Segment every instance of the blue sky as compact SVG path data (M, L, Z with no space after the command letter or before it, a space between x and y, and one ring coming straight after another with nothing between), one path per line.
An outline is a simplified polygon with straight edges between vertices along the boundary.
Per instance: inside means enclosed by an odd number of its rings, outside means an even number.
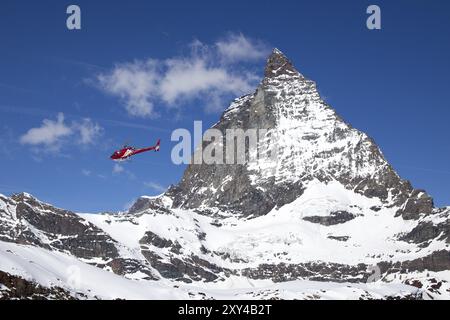
M161 3L154 1L17 1L3 0L0 7L0 194L26 191L58 206L77 211L121 210L138 196L158 194L163 188L180 180L184 167L172 165L170 134L175 127L192 129L194 120L203 120L205 127L215 122L232 98L250 89L262 77L265 51L275 46L283 51L303 74L316 81L322 95L348 122L372 136L399 174L412 182L415 187L426 189L435 199L437 205L450 205L450 146L448 142L450 51L450 3L446 1L300 1L165 1ZM125 142L140 146L152 145L159 136L162 140L162 152L142 155L117 168L108 158L112 151ZM66 28L66 7L71 4L80 5L82 14L82 30L70 31ZM366 9L369 4L380 5L383 29L371 31L366 28ZM113 85L136 70L148 70L130 84ZM242 52L233 51L236 43L249 49ZM172 81L181 75L188 77L178 85Z

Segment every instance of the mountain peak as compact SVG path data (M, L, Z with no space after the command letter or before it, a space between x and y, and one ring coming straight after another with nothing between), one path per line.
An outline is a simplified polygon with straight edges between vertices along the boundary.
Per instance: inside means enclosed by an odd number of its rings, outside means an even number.
M299 73L294 67L290 60L285 56L283 52L276 48L274 48L271 53L267 60L265 71L265 77L267 78L274 77L278 76L282 74L286 74Z
M273 49L265 67L265 77L255 93L235 100L228 110L214 127L224 133L228 128L268 130L267 139L260 142L260 146L275 145L274 159L259 158L245 163L226 166L218 166L207 164L191 164L185 172L182 181L175 187L170 190L169 195L173 200L174 207L192 208L205 207L215 207L246 216L258 216L266 214L276 207L280 207L297 199L312 181L338 181L346 188L369 198L378 198L384 203L392 202L400 206L409 198L412 188L407 182L402 180L388 163L373 140L364 133L352 127L342 120L331 107L322 100L313 81L305 79L295 68L289 59L279 49ZM432 209L431 201L418 201L414 199L409 202L416 208L419 202L429 213ZM219 141L216 148L226 147L228 141ZM415 215L415 209L407 209Z
M16 193L11 196L12 199L16 201L23 201L25 199L37 200L34 196L26 192L19 192L21 193Z

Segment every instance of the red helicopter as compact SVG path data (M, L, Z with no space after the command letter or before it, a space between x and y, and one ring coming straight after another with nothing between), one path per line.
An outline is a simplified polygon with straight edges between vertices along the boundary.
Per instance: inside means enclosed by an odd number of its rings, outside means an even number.
M122 161L127 159L134 155L148 151L154 150L155 151L159 151L160 149L160 140L159 138L155 146L144 148L137 149L133 147L125 145L122 149L116 151L109 157L113 160L118 161Z

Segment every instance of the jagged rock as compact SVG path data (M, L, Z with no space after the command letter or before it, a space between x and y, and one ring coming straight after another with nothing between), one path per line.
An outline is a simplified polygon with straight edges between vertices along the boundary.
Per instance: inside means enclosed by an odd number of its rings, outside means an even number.
M389 261L385 261L377 263L378 267L380 268L381 274L394 274L392 273L408 274L408 272L419 271L417 272L430 271L437 272L446 270L450 270L450 251L444 250L433 251L431 254L416 259L410 260L393 262Z
M434 208L433 199L423 190L414 190L406 201L403 207L399 212L405 219L418 219L421 214L430 214Z
M160 198L150 197L140 197L131 207L128 211L128 213L133 214L139 213L144 211L147 210L152 210L159 214L170 214L170 210L167 209L167 208L162 202Z
M146 265L141 261L130 259L116 258L107 263L107 264L115 274L122 275L134 274L138 272L142 272L146 275L145 280L158 280L158 277L156 277L150 267L146 267Z
M403 262L401 265L404 270L409 271L413 270L418 271L425 271L425 270L438 272L439 271L450 270L450 252L446 250L440 250L434 252L426 257L420 258L414 260Z
M75 298L67 291L61 288L57 287L46 288L34 282L0 271L0 285L6 286L4 290L0 288L0 300L22 299L39 300L74 300Z
M347 241L349 238L349 236L331 236L331 235L327 237L330 239L340 241Z
M149 250L142 250L142 253L152 266L159 272L162 277L172 279L177 279L178 281L191 282L192 280L197 281L204 281L209 282L217 279L219 273L224 272L224 270L212 264L207 261L195 256L191 256L184 260L171 256L168 262L157 254Z
M327 226L344 223L353 219L356 217L354 214L344 211L335 211L330 213L330 216L307 216L302 219L313 223L318 223Z
M118 257L118 252L114 244L114 240L102 230L84 220L79 216L72 212L54 207L38 200L26 193L20 193L12 196L8 204L14 208L15 216L10 218L17 222L15 229L10 229L6 236L2 234L2 240L24 244L31 244L40 246L47 249L55 248L59 250L68 251L78 257L87 259L94 258L113 258ZM33 232L31 228L39 229L39 235ZM43 242L42 237L48 239Z
M450 243L450 220L445 221L436 225L431 222L420 222L412 231L407 234L400 237L400 240L417 243L426 246L430 241L434 239L443 240L445 239L447 243Z
M181 245L177 242L174 243L173 241L166 239L160 237L154 233L150 231L147 231L144 236L139 242L142 245L148 245L149 244L154 246L158 248L170 248L171 252L179 254L181 249ZM145 246L145 250L147 247Z
M264 74L265 78L270 78L277 77L281 75L291 74L295 74L297 72L294 67L291 61L278 49L274 49L272 53L269 57L266 64Z
M281 263L277 265L270 265L262 264L256 268L247 268L242 271L242 274L253 279L271 279L276 282L282 282L305 278L316 281L350 282L365 282L370 274L367 269L367 265L361 264L354 266L333 263L319 262L310 262L312 263L296 264L291 264Z

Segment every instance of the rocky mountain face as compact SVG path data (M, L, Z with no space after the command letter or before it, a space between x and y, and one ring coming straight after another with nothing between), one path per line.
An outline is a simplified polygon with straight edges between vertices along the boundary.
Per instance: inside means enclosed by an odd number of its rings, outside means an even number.
M213 127L225 133L227 129L263 130L257 141L257 148L263 156L251 158L251 150L245 150L246 162L237 164L190 164L178 184L159 197L142 197L124 214L78 214L44 203L25 193L8 197L0 195L0 298L153 298L161 297L184 298L330 298L342 296L349 298L450 298L450 208L434 208L433 200L425 191L414 189L409 182L400 178L383 156L373 139L346 123L319 95L315 83L298 72L282 52L275 49L268 59L263 78L256 91L233 101ZM194 157L204 150L222 149L225 156L231 140L223 139L204 141ZM100 287L94 279L104 279Z
M91 224L87 222L76 214L66 210L59 209L45 203L39 201L30 195L25 193L13 195L11 198L0 197L3 203L2 210L0 210L1 225L0 226L0 240L7 241L38 246L50 250L63 250L75 256L83 259L102 258L114 258L118 256L117 250L114 244L115 241L103 231Z
M186 208L217 207L226 211L232 210L245 216L257 216L266 214L275 207L280 207L298 198L307 186L308 182L317 179L321 181L338 181L348 189L370 197L379 197L384 203L403 207L399 212L406 218L412 217L422 212L430 213L433 206L432 199L423 192L418 196L419 192L413 189L408 181L402 180L384 158L378 147L370 137L347 124L321 98L313 81L307 79L294 68L292 64L279 50L275 49L269 58L265 70L265 77L255 92L234 101L214 127L222 132L228 129L268 129L267 134L258 144L263 145L277 145L277 155L273 160L262 159L244 164L213 166L205 164L191 164L186 171L180 184L170 190L175 206ZM221 141L210 142L220 145L226 154L227 142L225 138Z

